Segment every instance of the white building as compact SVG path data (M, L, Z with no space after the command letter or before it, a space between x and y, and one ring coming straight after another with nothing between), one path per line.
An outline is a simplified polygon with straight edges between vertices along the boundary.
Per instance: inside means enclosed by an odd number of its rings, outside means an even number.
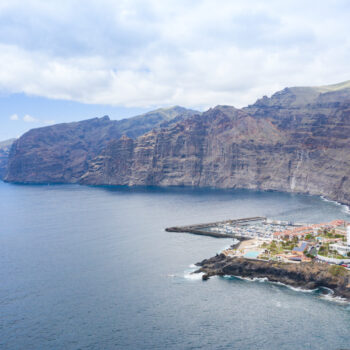
M350 245L341 244L337 243L333 244L330 244L330 249L335 250L340 254L344 256L346 256L350 251Z
M342 244L343 243L338 243L330 244L330 249L335 250L340 254L344 256L348 256L347 255L350 251L350 225L348 225L347 228L347 242Z

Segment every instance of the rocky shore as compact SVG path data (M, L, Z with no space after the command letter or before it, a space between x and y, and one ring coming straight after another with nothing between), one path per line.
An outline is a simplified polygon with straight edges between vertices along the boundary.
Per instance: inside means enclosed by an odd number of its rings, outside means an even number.
M279 282L294 287L310 290L325 287L334 291L334 296L345 298L350 301L350 272L340 266L323 264L314 262L312 263L302 263L298 264L277 262L231 257L221 254L209 259L206 259L196 265L200 267L196 272L200 272L204 273L203 280L207 280L209 277L217 275L222 276L226 275L243 277L248 278L266 278L271 282Z

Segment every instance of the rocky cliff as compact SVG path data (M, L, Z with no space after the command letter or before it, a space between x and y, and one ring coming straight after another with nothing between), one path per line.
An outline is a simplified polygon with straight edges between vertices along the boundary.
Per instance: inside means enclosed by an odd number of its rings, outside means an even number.
M15 140L16 139L11 139L9 140L8 140L0 142L0 180L2 180L7 172L8 158L10 151L12 145Z
M154 130L136 139L124 137L110 142L100 155L91 161L88 172L82 177L81 183L88 184L133 185L162 185L206 186L287 191L321 195L345 203L350 203L350 84L346 83L334 86L311 88L288 88L275 94L270 98L265 97L254 104L241 110L228 106L218 106L200 115L196 115L159 130Z
M124 128L105 120L95 120L96 127L85 130L82 123L73 130L62 126L28 133L16 142L10 157L8 181L33 182L79 182L84 184L186 186L211 186L225 188L242 188L296 192L321 195L350 205L350 81L332 86L287 88L269 97L264 97L252 105L242 109L226 106L218 106L203 113L178 113L167 119L156 119L146 126L140 127L136 119L124 121ZM153 119L142 116L143 121Z
M211 276L217 275L221 276L226 275L243 277L248 278L267 278L269 281L282 283L290 286L313 290L322 287L326 287L334 291L334 295L350 300L350 274L346 269L339 266L316 263L303 263L297 264L265 261L253 260L241 258L227 257L223 254L204 260L197 264L200 268L197 272L204 272L203 279L207 279Z
M198 112L179 107L174 107L167 109L160 109L135 117L118 121L111 121L108 116L101 118L96 118L79 122L60 124L31 130L18 139L13 146L9 158L7 174L5 180L10 182L31 183L77 183L87 170L89 162L103 151L109 141L120 138L123 134L132 137L137 137L148 131L161 125L171 125L172 120L178 121Z

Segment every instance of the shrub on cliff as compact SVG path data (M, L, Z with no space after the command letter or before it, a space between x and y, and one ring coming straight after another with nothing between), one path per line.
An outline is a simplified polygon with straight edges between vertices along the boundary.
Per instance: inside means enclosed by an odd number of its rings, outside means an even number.
M345 276L347 273L346 269L344 267L337 265L332 265L329 267L329 271L333 276L337 277L341 276Z

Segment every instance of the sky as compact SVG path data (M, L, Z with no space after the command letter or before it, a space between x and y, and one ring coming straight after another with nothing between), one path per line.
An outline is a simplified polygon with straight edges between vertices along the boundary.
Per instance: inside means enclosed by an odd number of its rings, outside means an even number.
M59 0L0 0L0 140L18 136L30 128L106 115L114 119L132 116L156 108L177 105L202 110L222 103L241 107L252 103L263 95L269 95L287 86L306 86L332 84L350 79L350 2L346 0L292 0L173 0Z

